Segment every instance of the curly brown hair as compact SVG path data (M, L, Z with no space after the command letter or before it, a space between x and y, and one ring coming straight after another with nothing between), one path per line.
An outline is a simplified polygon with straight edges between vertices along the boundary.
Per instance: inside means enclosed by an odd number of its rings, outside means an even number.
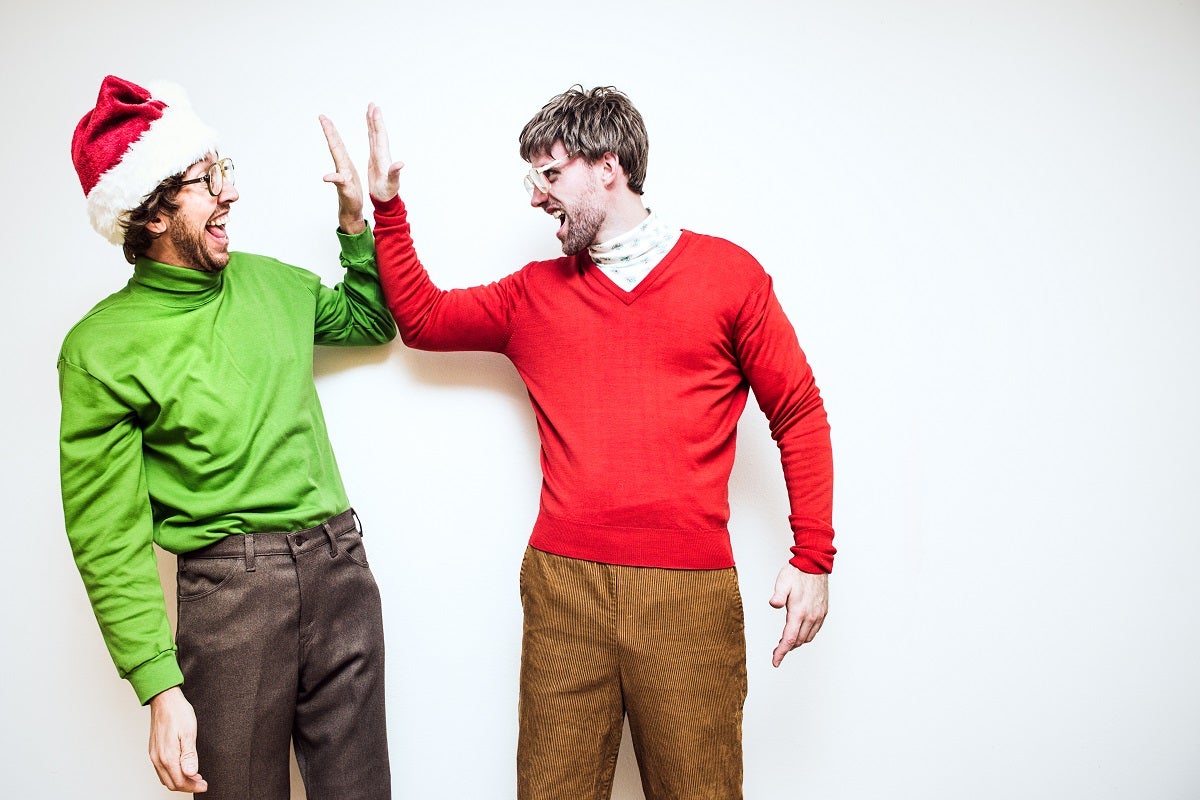
M536 154L549 154L555 141L561 141L569 153L581 153L591 162L596 162L608 152L614 153L626 174L630 190L641 195L646 176L649 146L647 134L642 117L625 94L611 86L599 87L587 90L577 83L566 91L554 97L526 124L519 137L521 158L529 162Z
M123 250L127 262L132 264L149 249L152 243L160 234L153 234L147 229L146 225L160 216L170 218L179 208L177 197L182 188L181 183L182 173L165 179L148 195L138 207L124 215L120 222L125 231Z

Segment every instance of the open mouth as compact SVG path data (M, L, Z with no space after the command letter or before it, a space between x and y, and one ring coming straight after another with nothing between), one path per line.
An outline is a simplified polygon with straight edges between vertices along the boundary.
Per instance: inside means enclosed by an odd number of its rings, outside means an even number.
M227 219L227 215L222 215L218 218L214 218L206 225L205 229L209 236L210 236L218 242L222 244L227 244L228 240L228 236L225 227Z

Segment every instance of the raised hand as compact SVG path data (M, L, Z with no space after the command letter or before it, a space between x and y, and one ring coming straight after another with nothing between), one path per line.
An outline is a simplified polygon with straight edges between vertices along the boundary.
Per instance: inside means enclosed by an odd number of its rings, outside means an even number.
M373 103L369 103L366 117L370 150L370 157L368 167L368 183L371 196L380 201L392 200L399 192L399 174L404 162L392 162L389 141L381 109Z
M364 199L361 185L357 171L334 124L322 114L320 120L334 164L335 171L324 176L323 181L334 184L337 189L339 207L338 212L339 226L347 234L357 234L365 230L366 226L363 216Z

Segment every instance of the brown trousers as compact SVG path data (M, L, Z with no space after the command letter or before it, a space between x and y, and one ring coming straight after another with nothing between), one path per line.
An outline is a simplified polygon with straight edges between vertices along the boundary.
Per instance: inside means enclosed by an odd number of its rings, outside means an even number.
M185 680L183 690L197 714L199 768L210 787L203 800L287 800L289 796L289 757L292 740L309 800L386 800L391 794L384 707L384 660L381 603L352 510L317 527L300 532L236 535L178 558L178 653Z
M736 570L674 570L616 566L560 557L528 548L521 569L521 594L525 617L521 667L517 769L519 800L609 800L625 715L627 714L646 800L736 800L742 797L741 717L747 690L744 618Z

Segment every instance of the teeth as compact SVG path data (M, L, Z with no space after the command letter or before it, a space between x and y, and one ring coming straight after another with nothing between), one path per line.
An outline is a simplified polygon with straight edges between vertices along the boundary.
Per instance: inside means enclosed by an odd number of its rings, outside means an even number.
M560 209L550 213L556 219L561 221L564 216L564 212Z

